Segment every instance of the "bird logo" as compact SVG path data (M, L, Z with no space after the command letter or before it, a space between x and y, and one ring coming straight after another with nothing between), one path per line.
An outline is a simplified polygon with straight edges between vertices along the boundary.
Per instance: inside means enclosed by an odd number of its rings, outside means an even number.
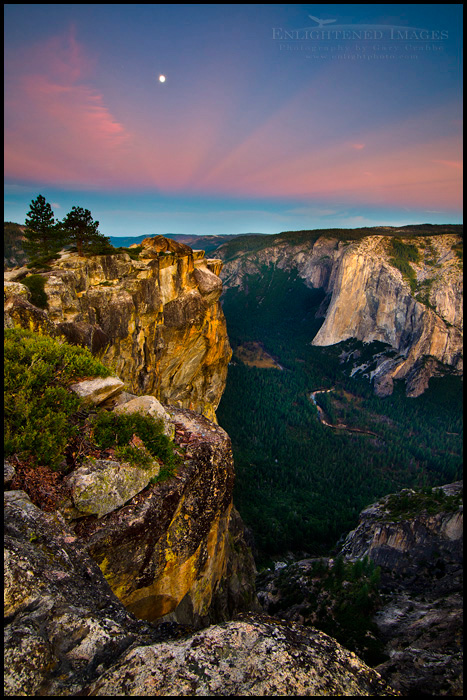
M336 19L332 19L328 20L320 19L311 15L307 16L318 23L318 28L322 28L326 25L332 23L336 21Z

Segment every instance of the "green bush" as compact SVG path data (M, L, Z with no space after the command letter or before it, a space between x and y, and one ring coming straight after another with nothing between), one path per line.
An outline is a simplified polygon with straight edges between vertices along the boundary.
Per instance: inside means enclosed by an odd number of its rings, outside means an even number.
M420 263L420 254L416 245L404 243L404 242L397 238L391 238L390 251L392 255L390 262L398 269L399 269L403 276L408 282L411 288L412 293L415 294L417 287L417 281L416 274L409 262Z
M25 458L31 458L37 464L50 466L56 468L62 459L68 442L77 434L78 429L73 417L83 403L68 387L70 383L82 377L95 376L107 376L111 373L84 348L69 345L62 340L19 329L5 329L4 334L4 430L6 455L15 454Z
M144 468L148 467L154 462L149 452L145 448L130 446L132 445L125 445L117 448L115 451L116 457L121 460L140 467Z
M45 278L37 274L29 275L20 281L28 288L31 293L31 303L40 308L45 309L47 308L47 296L44 290L45 284Z
M143 248L141 245L138 246L134 248L120 246L114 250L118 253L122 253L123 252L128 254L130 258L134 260L138 260L139 259L139 255Z
M96 444L102 448L116 448L121 449L129 444L135 434L141 439L146 449L152 456L161 460L170 473L175 467L178 460L171 441L163 432L163 425L152 418L138 413L120 415L102 411L97 414L93 424L93 437Z

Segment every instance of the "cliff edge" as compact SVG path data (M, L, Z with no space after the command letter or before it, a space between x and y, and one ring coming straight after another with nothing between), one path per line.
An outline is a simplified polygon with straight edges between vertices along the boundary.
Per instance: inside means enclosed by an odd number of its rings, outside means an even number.
M45 513L35 506L22 491L7 491L5 495L5 550L5 696L28 695L181 695L186 696L209 695L398 695L371 669L325 634L317 631L253 616L243 620L215 625L196 633L169 623L158 626L136 620L112 593L99 568L60 516Z
M75 253L65 252L54 262L50 271L37 273L42 278L46 300L46 319L55 332L64 335L68 341L86 346L112 366L131 391L137 394L150 394L165 403L193 410L215 421L215 411L224 390L228 365L231 355L225 320L219 300L223 288L219 275L222 261L206 259L203 251L194 251L187 246L159 236L145 239L132 256L125 252L84 258ZM32 323L25 299L18 301L18 290L12 289L12 283L19 282L28 274L26 268L5 273L8 298L6 310L14 325L30 328Z
M427 388L430 377L449 371L461 375L463 366L463 306L462 237L458 234L422 235L403 228L379 227L377 235L366 234L341 231L336 235L333 230L283 233L277 236L248 237L220 247L216 253L224 260L222 276L225 289L246 289L249 275L262 276L266 267L288 271L295 270L308 287L324 290L326 296L317 314L325 318L312 343L318 346L330 346L352 338L365 343L379 341L389 346L389 351L376 357L376 366L368 375L378 395L392 394L394 380L404 379L408 396L418 396ZM354 371L365 371L364 367L354 366Z

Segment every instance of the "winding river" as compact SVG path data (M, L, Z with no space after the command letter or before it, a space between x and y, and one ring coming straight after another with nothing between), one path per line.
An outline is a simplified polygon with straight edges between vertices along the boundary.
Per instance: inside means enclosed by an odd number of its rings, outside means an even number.
M348 426L342 423L334 424L330 423L327 416L324 411L319 405L316 400L316 395L323 393L330 393L336 389L332 388L330 389L321 389L315 390L310 393L310 398L317 409L319 419L322 424L333 429L344 430L348 432L353 432L366 434L381 438L377 433L370 431Z

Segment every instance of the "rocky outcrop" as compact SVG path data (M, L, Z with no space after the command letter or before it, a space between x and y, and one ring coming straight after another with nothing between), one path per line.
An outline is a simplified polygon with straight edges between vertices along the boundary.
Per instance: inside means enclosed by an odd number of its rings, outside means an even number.
M317 631L254 617L245 620L215 625L195 634L172 623L157 625L137 620L112 593L100 570L59 513L47 514L32 504L23 491L7 491L5 495L5 696L133 695L254 695L270 694L295 695L398 695L375 672L329 637Z
M282 270L295 270L308 286L322 289L327 293L320 312L326 319L312 342L319 346L329 346L351 338L365 342L378 341L388 344L392 352L387 356L382 353L370 375L379 396L392 393L394 379L405 379L408 396L417 396L427 389L429 378L449 368L457 373L462 373L463 287L461 265L457 252L462 244L461 236L453 234L399 238L403 242L417 246L420 256L419 263L411 263L416 280L415 290L391 260L391 235L372 235L346 240L344 231L338 236L331 231L323 235L275 235L269 245L262 236L256 247L245 238L243 249L239 244L232 255L229 245L219 248L218 254L225 258L222 276L225 288L244 288L248 275L262 275L265 267L276 267ZM387 228L393 234L401 236L404 230Z
M126 253L81 258L75 253L65 253L54 263L51 272L40 272L45 281L48 309L46 313L37 309L35 325L47 323L71 342L87 346L115 368L116 372L133 393L152 395L163 402L197 411L213 419L225 385L227 366L231 356L225 321L219 299L223 286L218 276L221 265L219 260L206 260L203 251L193 251L188 246L160 236L143 240L138 258L134 259ZM5 290L7 297L8 324L31 328L33 314L28 299L17 295L11 271ZM18 273L20 278L26 273L22 269Z
M462 598L463 578L463 558L462 554L463 532L462 481L441 487L442 492L435 499L405 490L396 496L388 496L362 511L357 528L348 535L342 547L342 554L353 561L367 556L381 567L381 589L384 596L382 606L374 618L390 659L376 667L386 680L405 695L417 694L458 696L463 695L463 655L462 648L463 604Z
M240 696L245 695L266 696L271 695L324 696L398 695L395 691L384 684L375 672L325 634L291 624L285 625L276 619L249 619L210 627L185 640L136 648L124 655L120 663L103 675L90 689L90 695L119 695Z
M158 638L156 630L147 624L135 620L124 608L114 595L105 581L98 566L92 560L59 514L47 514L34 506L23 491L7 491L5 495L5 569L4 598L5 630L5 695L76 695L99 674L98 668L107 669L118 656L133 644L150 643Z
M243 540L243 528L238 529L232 502L232 492L234 475L230 439L222 429L198 414L186 410L167 407L176 430L175 437L177 444L185 451L183 464L177 468L176 476L151 486L134 496L128 495L125 505L97 518L82 518L74 523L75 531L103 572L113 591L129 610L141 619L154 620L164 618L195 626L229 618L232 613L254 607L256 598L253 585L255 570L252 557Z
M347 536L339 553L344 557L277 562L274 570L264 570L257 578L258 597L263 610L284 620L317 626L329 632L358 653L380 673L391 686L408 696L463 696L463 666L462 633L463 614L462 585L462 481L441 487L430 494L406 490L388 496L362 511L358 527ZM349 612L352 601L365 588L370 592L363 607L355 607ZM359 588L355 591L357 570L358 565L360 570ZM379 574L374 568L374 563L380 567ZM375 576L381 580L375 584Z
M4 282L4 328L14 328L15 326L36 332L47 334L53 334L55 330L55 326L51 321L46 311L32 304L29 300L31 296L29 290L26 286L19 283Z
M443 573L448 575L449 586L454 585L461 571L463 531L462 481L442 487L438 497L415 493L408 488L396 496L387 496L362 511L358 527L346 537L340 552L351 561L367 556L376 564L391 572L392 577L402 577L406 587L419 585L421 590L426 591L428 586L438 592L442 591L444 576L436 575L436 560L443 560Z

